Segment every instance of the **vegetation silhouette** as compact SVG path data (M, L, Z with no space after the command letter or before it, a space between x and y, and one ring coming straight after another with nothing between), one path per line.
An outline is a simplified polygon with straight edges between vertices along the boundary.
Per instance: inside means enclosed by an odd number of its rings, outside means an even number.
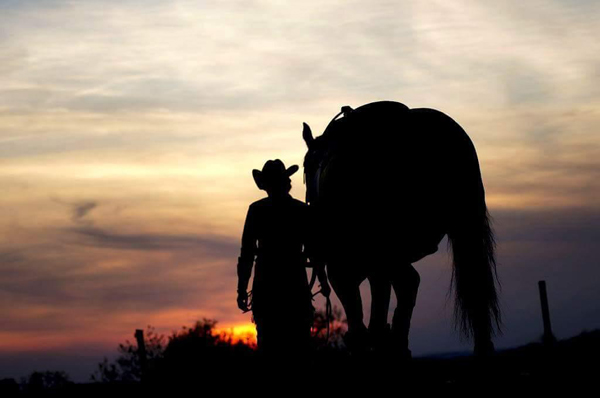
M343 318L343 313L341 309L334 306L330 314L326 314L326 310L319 310L315 311L313 319L313 324L311 332L313 340L313 343L317 350L343 350L345 347L343 339L344 334L347 330L347 320Z
M329 280L344 308L349 324L346 342L353 351L360 353L375 349L386 351L393 350L398 358L410 358L408 339L411 319L421 277L411 264L437 251L443 237L447 236L453 259L453 273L452 282L455 294L456 324L465 337L473 337L475 353L482 356L490 355L494 350L492 336L500 331L501 314L498 302L494 235L485 200L485 194L476 151L466 132L450 117L434 109L410 109L400 102L382 101L364 105L354 110L347 106L331 121L321 136L314 138L310 128L305 122L302 134L308 148L304 163L307 201L315 214L316 255L326 263ZM362 305L359 286L365 279L369 280L372 295L369 328L364 325ZM398 299L390 331L386 326L392 287Z
M18 384L12 379L0 380L0 393L2 397L21 396L44 396L79 397L91 394L147 395L172 394L178 392L203 391L216 388L229 393L261 394L271 389L296 392L305 390L332 393L390 393L390 380L397 387L402 386L402 391L415 388L422 392L442 392L487 391L492 385L495 392L529 393L552 392L558 387L568 388L572 391L577 387L594 386L597 370L595 362L600 355L600 330L585 332L570 339L560 340L550 348L541 342L533 343L515 349L501 350L493 357L482 362L466 354L412 359L410 366L402 362L391 362L382 367L381 361L363 357L359 362L342 344L331 342L314 351L313 361L293 384L281 385L283 379L275 373L261 378L256 369L256 353L255 346L233 340L230 335L215 333L215 320L201 320L191 327L172 333L166 346L162 345L161 355L154 356L149 367L151 373L143 384L134 377L140 374L139 362L132 360L136 353L134 345L129 341L119 346L120 356L126 366L122 369L114 363L117 370L131 372L118 377L99 378L97 374L93 383L72 383L64 372L34 372ZM336 317L332 334L341 336L344 331L344 320ZM146 343L148 348L162 339L157 334L154 339L148 336ZM171 341L175 341L169 354L165 355ZM291 372L291 368L282 368L281 373Z
M108 383L117 382L137 382L141 381L142 375L142 369L140 361L140 357L137 344L127 340L123 343L119 344L118 348L119 356L110 363L106 357L98 364L98 368L90 377L91 381L96 382ZM148 326L144 335L146 354L151 368L163 357L166 344L166 339L164 335L159 335L152 326Z
M172 332L168 337L156 333L154 328L149 325L144 335L144 339L147 355L147 383L157 388L172 385L187 385L198 380L199 375L214 380L224 381L232 375L223 370L243 369L247 376L251 374L258 378L259 369L255 365L260 359L255 343L247 339L241 340L226 332L217 331L217 321L212 319L201 319L191 327L184 327L180 330ZM142 371L137 343L127 340L118 347L119 355L112 363L106 358L98 364L98 368L91 377L92 382L107 384L127 384L142 382ZM334 308L331 323L330 335L327 339L327 315L322 311L315 311L314 326L311 332L311 343L315 350L310 362L313 366L326 360L333 355L342 353L344 349L342 337L347 327L340 309ZM294 354L298 348L298 342L281 329L281 341L287 341L280 349L282 356Z
M29 376L21 379L21 383L22 392L27 395L36 395L44 393L57 393L66 389L74 384L66 373L62 371L43 371L45 372L34 371Z

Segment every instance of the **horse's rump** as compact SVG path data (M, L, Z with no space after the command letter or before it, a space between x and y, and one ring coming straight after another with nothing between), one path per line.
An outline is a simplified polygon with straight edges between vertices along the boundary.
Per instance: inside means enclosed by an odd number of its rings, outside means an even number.
M323 208L326 221L328 245L333 244L332 250L338 252L349 249L358 254L364 250L366 256L373 255L373 249L392 254L404 253L404 261L414 262L437 250L437 246L446 232L448 211L453 188L447 175L459 175L460 160L456 146L463 144L464 131L448 117L440 112L427 109L410 110L400 103L380 102L358 108L346 117L335 121L327 128L322 137L329 142L330 152L322 166L320 180L320 203Z

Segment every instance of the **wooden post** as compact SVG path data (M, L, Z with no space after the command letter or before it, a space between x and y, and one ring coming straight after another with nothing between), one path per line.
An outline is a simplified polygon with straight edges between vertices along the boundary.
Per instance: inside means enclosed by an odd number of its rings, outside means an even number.
M544 330L543 341L544 345L551 345L557 341L553 334L551 326L550 315L547 295L546 282L542 280L538 282L542 313Z
M138 352L140 364L141 376L142 383L145 379L147 368L147 358L143 330L137 329L134 335L137 341L138 348Z

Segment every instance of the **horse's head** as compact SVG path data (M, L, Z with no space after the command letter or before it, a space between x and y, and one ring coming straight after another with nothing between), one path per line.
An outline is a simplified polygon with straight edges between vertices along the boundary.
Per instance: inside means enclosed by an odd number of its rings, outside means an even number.
M334 132L342 128L338 119L343 114L343 119L347 119L350 114L354 111L350 106L343 106L340 111L330 122L321 136L314 138L311 130L307 123L303 123L303 138L308 148L304 161L305 183L307 187L306 202L313 204L318 201L320 196L321 174L335 146L335 139L331 136L339 135Z
M304 161L304 180L307 188L306 195L306 202L313 204L317 202L319 197L319 188L321 169L326 153L326 149L322 137L314 138L311 130L307 123L303 123L303 138L306 143L308 149Z

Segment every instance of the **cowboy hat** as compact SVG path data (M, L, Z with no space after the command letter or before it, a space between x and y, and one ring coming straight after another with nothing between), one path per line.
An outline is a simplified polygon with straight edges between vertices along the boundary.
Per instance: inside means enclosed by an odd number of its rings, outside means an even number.
M278 159L274 160L268 160L263 167L262 171L255 169L252 171L253 177L259 189L263 190L282 180L283 177L289 177L299 170L299 165L293 165L286 169L284 163Z

